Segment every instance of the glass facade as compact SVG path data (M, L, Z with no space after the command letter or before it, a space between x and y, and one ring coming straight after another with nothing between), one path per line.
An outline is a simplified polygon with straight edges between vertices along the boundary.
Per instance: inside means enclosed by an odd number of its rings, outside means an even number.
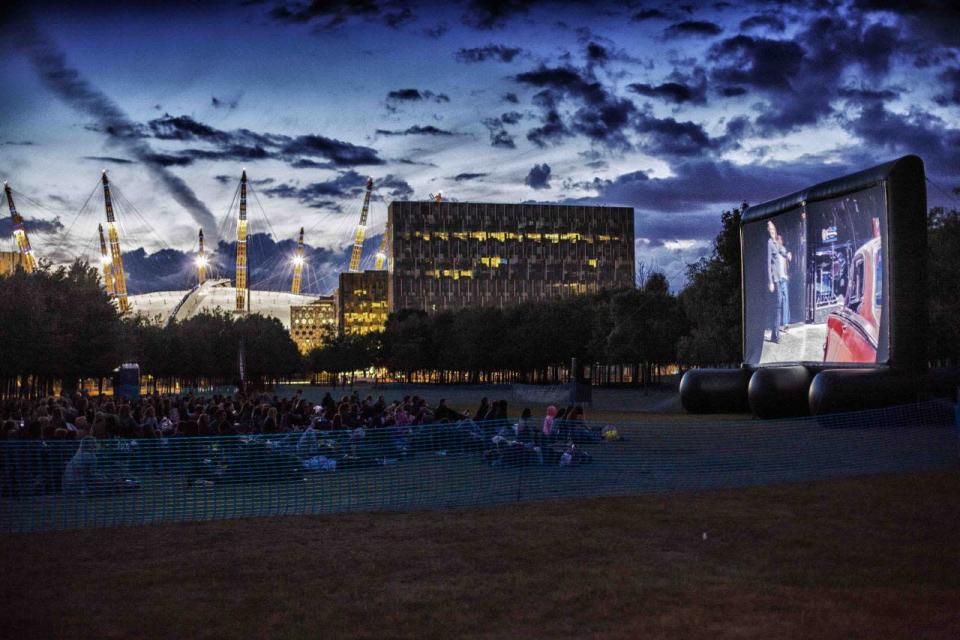
M388 298L390 310L420 309L428 312L479 306L510 306L518 303L635 286L634 209L621 207L441 202L391 202L388 211L390 247Z
M319 298L316 302L306 305L294 305L290 307L291 316L290 327L290 334L300 351L305 354L323 345L326 340L335 335L337 328L337 317L335 301L332 295Z
M339 279L337 306L339 331L342 335L363 334L378 331L382 331L385 327L388 314L387 293L387 271L368 270L363 272L344 272L340 274Z

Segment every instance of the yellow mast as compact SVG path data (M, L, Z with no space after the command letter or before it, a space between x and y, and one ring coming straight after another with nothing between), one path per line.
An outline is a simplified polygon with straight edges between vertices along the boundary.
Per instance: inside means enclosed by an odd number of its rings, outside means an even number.
M203 284L206 278L206 272L208 264L208 260L205 255L203 229L202 231L202 227L199 231L199 250L196 262L198 277L198 284Z
M108 253L102 225L98 223L98 229L100 246L101 260L101 264L105 288L108 295L114 296L114 284L111 267L111 260Z
M24 261L23 265L26 272L29 273L36 269L37 262L29 241L23 219L16 210L11 188L8 183L4 182L4 187L13 224L13 233L20 251L24 257Z
M244 169L241 178L239 212L237 227L236 272L235 278L236 292L236 313L242 313L248 310L247 271L247 214L246 210L247 186L247 177Z
M120 314L126 314L129 310L129 305L125 280L125 274L119 242L118 232L113 209L109 183L105 169L102 176L107 223L107 229L112 262L112 272L114 283L114 292L118 302Z
M354 246L352 252L349 268L349 272L358 272L360 269L360 265L370 200L373 186L373 178L368 178L363 204L362 206L360 220L356 230Z
M388 245L389 227L386 226L376 256L375 270L384 270L386 261Z
M293 258L293 276L291 292L295 294L300 294L301 290L302 271L304 262L304 227L300 228L299 239L296 252Z

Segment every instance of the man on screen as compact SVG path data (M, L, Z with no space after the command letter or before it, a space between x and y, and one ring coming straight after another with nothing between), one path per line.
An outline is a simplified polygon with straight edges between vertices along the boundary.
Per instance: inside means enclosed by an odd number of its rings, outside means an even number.
M767 260L768 286L769 292L773 294L770 317L770 342L779 343L781 327L786 324L789 311L788 286L787 264L792 258L792 254L786 250L782 239L778 234L775 225L771 219L767 224L767 228L769 235L767 246Z

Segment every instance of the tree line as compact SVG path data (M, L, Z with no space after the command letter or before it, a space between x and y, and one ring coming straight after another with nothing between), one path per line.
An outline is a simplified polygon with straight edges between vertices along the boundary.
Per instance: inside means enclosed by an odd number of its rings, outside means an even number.
M160 381L232 383L238 379L241 344L248 381L260 382L311 375L338 376L373 368L400 379L446 382L508 381L542 383L560 382L572 357L593 367L595 383L653 383L667 366L735 366L741 360L740 208L725 211L710 255L688 266L686 288L673 294L662 272L645 273L640 287L505 308L477 308L431 314L407 310L390 314L385 331L363 336L331 336L325 346L302 358L280 321L258 315L204 314L165 326L139 318L121 318L100 284L98 269L81 262L57 268L46 266L29 275L21 271L0 278L0 392L10 396L27 386L40 395L59 383L70 390L84 378L107 378L121 362L139 362L142 372ZM932 365L960 365L960 210L932 209L928 217L929 311L929 352Z

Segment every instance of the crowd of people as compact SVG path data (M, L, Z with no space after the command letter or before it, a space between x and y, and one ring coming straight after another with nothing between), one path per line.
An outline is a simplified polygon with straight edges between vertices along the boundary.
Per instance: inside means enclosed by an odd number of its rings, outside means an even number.
M483 398L476 411L458 411L441 399L434 407L415 395L389 402L382 396L361 398L356 392L336 400L328 391L317 405L297 391L291 398L272 395L149 395L130 401L79 393L40 400L14 399L0 403L2 496L14 498L49 493L86 494L136 490L145 473L171 483L210 484L298 477L310 472L397 463L418 455L476 455L492 466L538 464L573 466L590 461L583 445L611 435L587 424L580 405L562 409L551 406L541 420L526 408L518 418L508 418L508 401Z

